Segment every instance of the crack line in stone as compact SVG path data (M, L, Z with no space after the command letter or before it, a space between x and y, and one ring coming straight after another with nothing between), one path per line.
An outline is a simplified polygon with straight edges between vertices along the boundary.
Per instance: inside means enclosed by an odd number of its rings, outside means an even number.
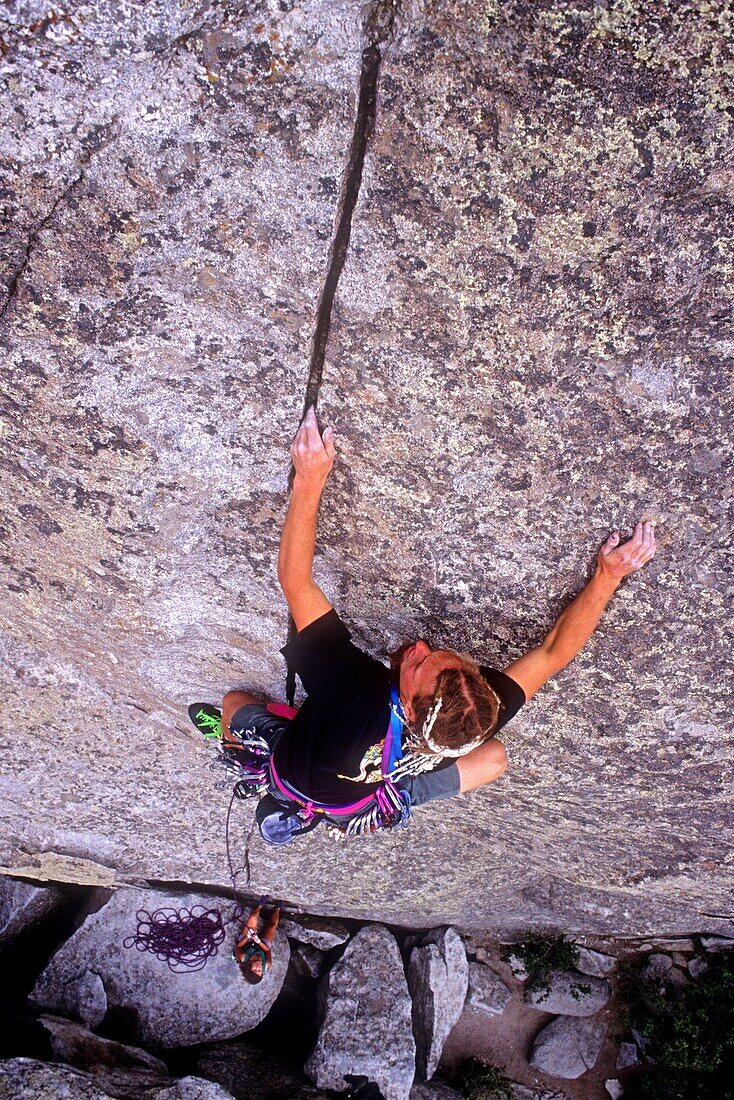
M0 310L0 319L4 318L17 295L20 282L29 266L32 254L40 235L53 219L58 208L85 178L87 168L94 155L102 151L117 135L116 131L109 136L108 140L96 147L91 146L83 149L77 163L78 173L66 186L53 202L48 212L31 230L26 243L21 261L12 276L5 293L5 299ZM108 125L114 128L118 120L116 115Z
M390 35L397 6L396 0L377 0L368 16L365 29L369 44L362 50L359 97L351 144L343 181L336 226L317 314L303 412L318 401L329 334L334 297L344 265L351 233L352 219L361 186L366 149L373 132L376 114L377 87L382 57L381 47Z

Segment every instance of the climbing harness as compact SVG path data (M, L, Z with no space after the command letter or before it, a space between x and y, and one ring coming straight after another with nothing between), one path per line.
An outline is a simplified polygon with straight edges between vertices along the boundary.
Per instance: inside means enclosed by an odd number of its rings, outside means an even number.
M322 822L328 824L330 835L348 838L371 834L378 830L407 826L411 808L409 794L397 788L395 780L423 765L420 761L407 761L402 770L399 766L402 754L402 728L406 723L401 711L397 689L393 684L391 691L390 719L381 753L381 781L369 795L350 803L326 803L306 796L279 773L267 742L258 737L254 728L231 732L242 741L235 752L220 748L228 766L235 771L242 769L234 788L239 798L259 796L261 800L256 815L261 834L269 843L282 845L291 843L294 838L311 831ZM297 712L292 708L270 703L267 709L291 720Z

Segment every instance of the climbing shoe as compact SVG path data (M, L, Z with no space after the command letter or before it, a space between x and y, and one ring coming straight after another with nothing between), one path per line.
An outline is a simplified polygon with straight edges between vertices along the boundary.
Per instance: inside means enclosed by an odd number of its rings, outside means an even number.
M222 735L221 720L221 711L212 705L205 703L192 703L188 709L189 717L201 734L208 740L220 740Z

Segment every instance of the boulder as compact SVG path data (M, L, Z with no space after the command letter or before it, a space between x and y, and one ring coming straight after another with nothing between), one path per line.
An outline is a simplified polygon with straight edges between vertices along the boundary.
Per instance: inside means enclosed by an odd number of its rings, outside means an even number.
M512 993L504 981L486 963L470 962L469 967L469 983L466 1003L469 1008L484 1015L489 1017L501 1014L510 1000Z
M314 917L303 914L293 918L281 918L279 925L280 929L291 939L324 952L348 942L350 932L340 921L322 917Z
M577 950L577 960L574 968L581 973L590 976L603 978L608 976L614 969L617 963L616 958L578 945Z
M734 951L734 939L729 937L713 936L709 935L700 937L701 946L706 952L713 953L729 951Z
M81 1025L61 1017L45 1014L40 1016L40 1022L49 1033L53 1052L57 1059L75 1067L98 1075L103 1074L109 1082L110 1075L129 1076L134 1073L141 1084L150 1078L150 1083L160 1082L160 1078L168 1078L168 1067L160 1060L141 1048L127 1045L98 1036Z
M410 956L407 971L408 984L412 1000L413 1029L416 1041L418 1070L427 1080L432 1077L438 1065L445 1042L461 1014L466 999L469 980L469 966L463 941L452 927L432 934L431 941L413 950Z
M688 961L687 968L691 977L695 979L699 977L709 969L709 965L707 961L699 956L696 956Z
M194 1077L160 1080L148 1085L143 1084L133 1071L127 1080L121 1075L108 1084L104 1079L67 1065L44 1062L28 1058L17 1058L0 1062L0 1100L111 1100L223 1100L232 1100L232 1096L219 1085L203 1079Z
M220 907L227 916L232 906L226 899L194 894L179 895L147 890L121 889L97 912L87 917L82 926L55 954L39 978L31 995L32 1004L53 1012L77 1015L95 1027L111 1009L130 1038L157 1047L184 1046L238 1035L256 1026L266 1015L282 987L291 954L286 936L278 931L272 952L273 964L259 984L249 985L230 956L239 928L237 924L227 924L226 939L201 970L176 973L150 953L123 946L125 940L135 932L137 910L152 912L159 908Z
M283 1060L249 1045L246 1040L230 1040L224 1042L207 1045L196 1056L193 1067L195 1073L219 1084L237 1100L319 1100L327 1100L327 1094L313 1086L303 1073Z
M325 1014L315 1048L305 1067L307 1073L320 1088L345 1089L345 1074L364 1075L378 1086L386 1100L408 1100L414 1077L416 1049L411 1020L411 1000L397 943L391 933L381 925L371 925L359 930L325 980Z
M649 956L642 969L640 976L643 981L649 981L658 982L665 978L670 972L673 966L673 961L667 954L655 953Z
M544 1027L536 1038L533 1045L529 1063L535 1069L561 1078L575 1079L595 1065L603 1044L606 1032L606 1023L599 1017L580 1018L569 1016L559 1016Z
M223 1089L220 1085L199 1077L188 1076L183 1078L172 1080L169 1084L161 1086L150 1093L149 1100L232 1100L231 1094ZM132 1096L129 1100L135 1100Z
M611 1098L611 1100L620 1100L624 1093L624 1089L619 1080L615 1079L607 1079L604 1083L607 1092Z
M51 1009L55 1012L77 1017L91 1028L99 1026L105 1018L109 1007L105 985L98 973L88 969L83 969L75 975L70 974L65 978L54 982L53 994L49 993L48 1003L42 999L35 1000L33 992L29 998L32 1004ZM50 963L37 982L36 988L43 988L42 979L51 967Z
M5 876L0 876L0 947L9 944L23 932L37 924L63 905L63 893L55 886L38 886L26 881Z
M653 1060L650 1054L652 1043L651 1039L647 1036L643 1035L637 1028L631 1026L630 1031L639 1052L644 1062L650 1064Z
M295 970L304 977L318 978L322 969L324 957L321 951L304 943L296 943L291 952L291 961Z
M526 991L526 1002L546 1012L567 1016L584 1017L593 1016L607 1004L610 996L610 988L607 981L585 975L581 977L576 973L558 970L550 972L547 987Z
M640 1054L636 1044L628 1042L621 1042L619 1049L616 1062L616 1070L621 1070L641 1064Z

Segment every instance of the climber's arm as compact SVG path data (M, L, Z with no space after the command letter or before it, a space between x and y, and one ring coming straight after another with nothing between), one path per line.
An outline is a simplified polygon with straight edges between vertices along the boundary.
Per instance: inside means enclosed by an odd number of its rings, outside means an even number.
M504 670L522 688L527 700L553 675L567 666L578 653L594 631L606 606L624 577L639 569L655 556L654 522L645 521L636 525L632 538L619 547L619 532L613 532L599 550L595 574L583 590L560 616L543 642ZM499 778L506 768L507 758L503 744L496 737L492 737L457 762L461 794Z
M299 428L291 447L291 454L295 471L292 493L281 538L278 565L278 577L298 632L331 609L331 604L314 580L312 574L318 510L325 483L335 458L333 429L327 428L322 439L317 423L314 408L310 406Z
M655 554L654 521L637 522L632 538L620 546L618 532L613 532L600 549L597 560L597 567L591 580L559 617L543 642L505 669L505 673L520 685L528 699L555 674L567 666L583 647L597 626L604 610L623 578L644 566Z
M263 939L272 945L274 940L279 921L280 911L280 907L275 907L271 913L264 926L261 935Z
M489 739L466 755L457 759L456 764L458 769L460 785L459 789L462 794L489 783L500 777L506 769L508 761L503 743L496 736Z

